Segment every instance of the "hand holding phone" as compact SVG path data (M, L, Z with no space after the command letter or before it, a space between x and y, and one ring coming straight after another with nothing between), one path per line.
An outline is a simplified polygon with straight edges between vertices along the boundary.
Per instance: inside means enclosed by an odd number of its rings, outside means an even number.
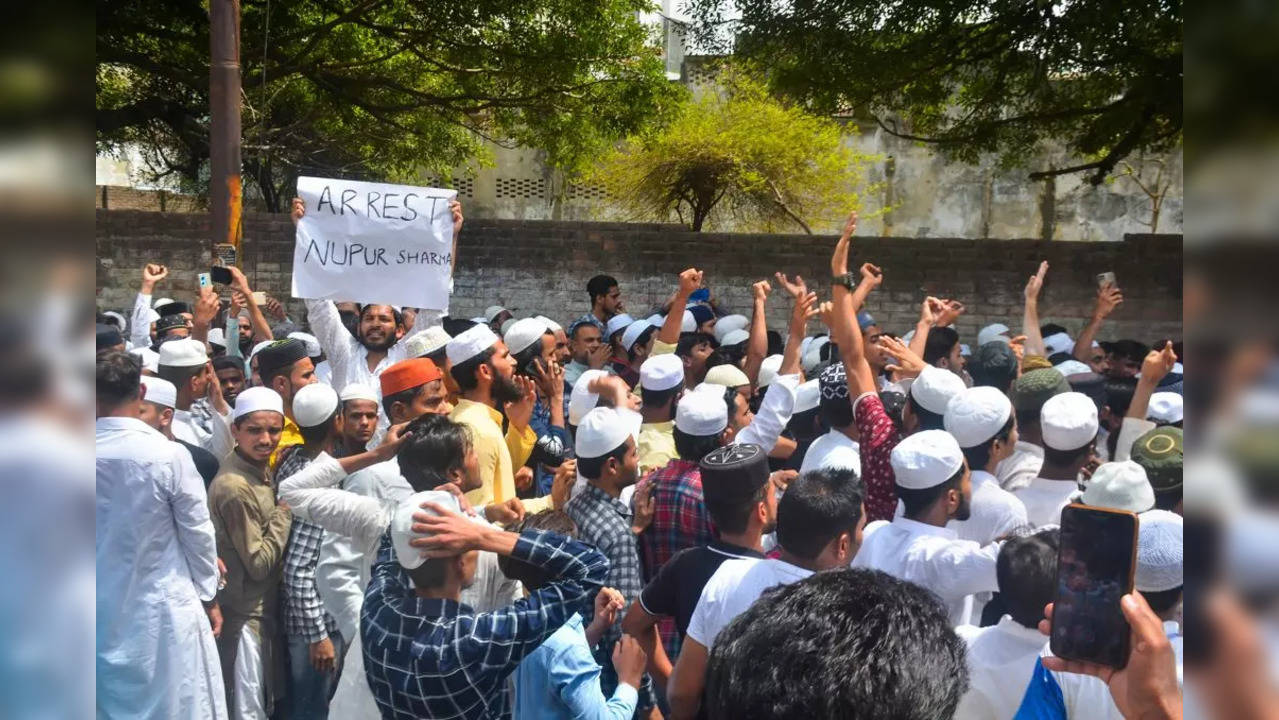
M1117 280L1114 272L1106 272L1096 275L1099 288L1103 289L1107 287L1117 287Z
M233 279L231 271L227 267L221 266L211 266L209 274L215 284L229 285L233 284Z
M1124 668L1130 652L1130 627L1121 606L1121 598L1133 591L1138 522L1136 515L1130 512L1072 504L1063 509L1061 517L1061 536L1058 555L1057 584L1054 596L1049 649L1060 658L1116 668Z
M201 290L212 286L211 273L199 273L197 277L198 282L198 286Z

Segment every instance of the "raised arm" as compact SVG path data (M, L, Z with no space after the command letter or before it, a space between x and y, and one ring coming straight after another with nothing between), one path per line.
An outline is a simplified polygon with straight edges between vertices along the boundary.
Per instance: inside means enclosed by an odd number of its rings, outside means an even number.
M805 335L808 321L818 313L815 293L808 292L806 285L801 277L797 275L793 283L782 273L778 272L774 278L791 295L793 302L792 312L788 328L788 336L783 355L783 359L778 371L778 375L791 375L800 373L800 348Z
M914 334L910 340L909 347L916 355L923 356L930 331L937 323L938 316L944 309L943 301L930 296L925 298L921 305L920 317L915 328Z
M1024 291L1023 334L1025 336L1024 349L1025 354L1047 356L1040 327L1040 322L1038 310L1038 300L1049 265L1047 261L1042 261L1036 273L1029 278Z
M142 280L130 320L129 339L134 347L149 347L151 343L150 338L150 322L152 297L155 285L167 277L169 272L166 266L154 263L147 263L142 270Z
M859 397L863 394L877 391L873 373L865 357L863 336L855 317L852 293L842 284L833 282L833 306L830 324L844 363L851 397ZM851 237L857 226L857 214L854 210L850 215L832 256L830 269L833 278L847 274Z
M684 309L691 294L699 288L703 279L703 273L697 269L689 268L679 274L679 285L664 322L658 334L658 340L669 345L676 345L679 341Z
M1178 359L1169 340L1163 348L1149 351L1142 365L1141 376L1138 380L1132 399L1125 417L1138 418L1143 420L1147 418L1149 401L1159 384L1171 371Z
M767 335L766 302L772 286L766 281L758 281L752 285L753 305L753 311L743 368L743 372L753 384L757 383L759 371L767 354Z
M1123 302L1123 297L1119 288L1108 284L1099 289L1093 313L1089 322L1084 328L1076 340L1073 354L1076 359L1086 363L1090 359L1091 347L1101 326L1106 318Z
M258 341L270 340L274 339L269 324L257 303L246 277L239 268L232 266L228 268L232 275L233 289L239 292L243 299L243 303L250 313L250 322L253 329L253 338Z

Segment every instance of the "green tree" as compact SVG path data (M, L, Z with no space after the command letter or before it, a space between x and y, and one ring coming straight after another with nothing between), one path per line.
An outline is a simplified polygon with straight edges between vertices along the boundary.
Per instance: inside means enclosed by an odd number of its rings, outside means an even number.
M602 0L586 3L551 0L480 0L462 3L424 3L411 0L247 0L242 4L241 57L243 88L243 172L271 210L282 210L300 173L408 182L424 171L445 176L467 160L485 160L484 141L541 148L551 166L572 174L618 139L660 119L680 99L683 89L665 79L661 62L635 12L647 8L647 0ZM188 189L202 190L207 181L208 136L209 26L206 2L198 0L97 1L97 137L99 151L140 146L156 177L177 176Z
M1090 182L1100 184L1122 159L1136 151L1163 152L1179 143L1182 130L1182 21L1180 0L1042 0L1026 1L952 0L812 0L790 3L753 0L690 0L700 43L765 65L772 89L804 103L812 112L868 112L888 133L930 144L952 157L971 162L984 152L998 152L1005 168L1023 164L1046 149L1045 141L1055 141L1083 160L1060 167L1032 168L1031 179L1089 170Z
M711 222L767 231L796 225L811 234L810 219L835 217L859 205L857 189L862 182L862 165L867 158L842 145L840 124L771 98L761 83L740 72L728 71L720 75L721 92L708 92L686 104L670 124L659 130L631 138L599 162L587 180L600 186L633 218L668 220L673 215L696 232Z

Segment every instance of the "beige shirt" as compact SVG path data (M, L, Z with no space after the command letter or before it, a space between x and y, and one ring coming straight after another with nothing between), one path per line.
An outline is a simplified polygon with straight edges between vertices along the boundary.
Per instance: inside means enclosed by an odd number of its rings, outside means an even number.
M653 423L645 423L641 425L639 434L637 447L641 474L646 474L655 469L663 467L671 460L679 457L674 443L673 436L674 421Z

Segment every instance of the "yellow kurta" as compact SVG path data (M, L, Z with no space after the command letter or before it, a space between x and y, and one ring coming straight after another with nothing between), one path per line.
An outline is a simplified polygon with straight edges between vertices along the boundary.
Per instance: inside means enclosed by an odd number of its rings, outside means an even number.
M646 474L654 469L664 467L669 461L678 457L673 438L674 421L653 423L645 423L641 425L637 445L641 475Z
M286 448L291 446L304 444L304 440L301 436L299 426L291 419L286 416L284 419L284 424L279 443L275 451L273 451L269 459L269 466L273 471L277 465L281 452Z
M477 508L494 503L500 503L516 496L513 470L517 459L521 466L531 455L536 443L536 434L528 427L518 430L512 426L504 436L501 428L503 417L500 412L489 406L460 398L449 418L470 428L481 475L482 486L466 494L471 504ZM533 514L551 507L550 496L522 501L527 514Z

